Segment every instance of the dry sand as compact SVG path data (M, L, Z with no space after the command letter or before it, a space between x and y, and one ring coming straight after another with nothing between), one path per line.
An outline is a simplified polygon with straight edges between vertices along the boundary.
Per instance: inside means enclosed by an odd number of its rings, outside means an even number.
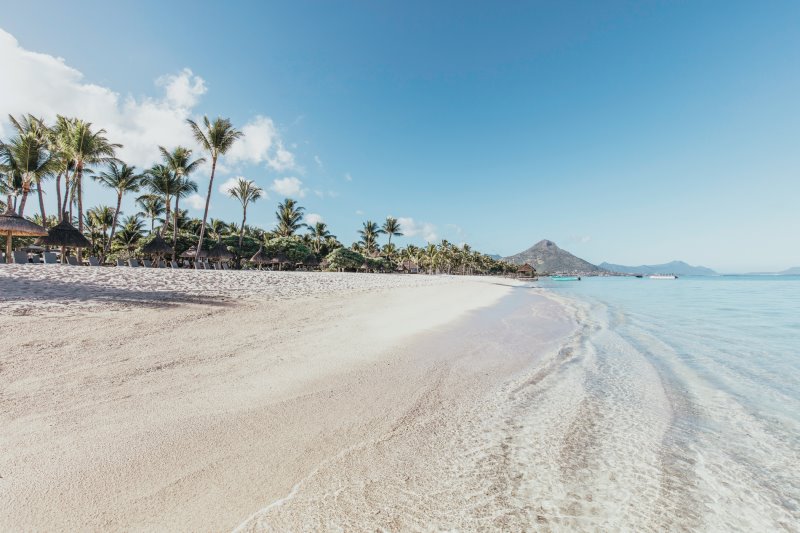
M492 405L545 354L555 353L575 325L552 300L537 296L502 311L502 304L519 289L497 279L353 274L177 271L146 269L0 265L0 530L147 530L188 531L350 529L508 528L532 523L536 516L506 509L516 466L504 464L503 435ZM520 338L515 333L532 323L539 329ZM512 321L502 313L525 311Z

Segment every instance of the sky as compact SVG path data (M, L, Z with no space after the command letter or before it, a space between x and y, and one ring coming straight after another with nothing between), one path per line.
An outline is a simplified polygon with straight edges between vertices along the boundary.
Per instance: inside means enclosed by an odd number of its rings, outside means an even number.
M196 147L184 120L206 115L229 117L246 136L220 163L209 216L239 223L241 206L223 193L226 182L240 175L253 180L269 194L248 209L248 223L272 228L276 204L286 196L297 198L312 220L324 220L344 244L354 241L362 221L399 217L406 233L399 244L445 239L489 253L512 255L545 238L594 263L653 264L677 259L727 272L776 271L800 264L800 2L681 2L471 2L467 1L347 2L57 1L43 0L4 5L0 28L0 117L30 112L49 120L57 113L84 118L107 130L110 140L124 144L119 157L143 169L158 160L157 145ZM89 183L85 205L113 204L114 194ZM183 202L192 216L202 216L202 197ZM208 167L193 175L203 192L208 186ZM10 136L10 125L0 121L0 139ZM124 214L136 212L131 198L122 205Z

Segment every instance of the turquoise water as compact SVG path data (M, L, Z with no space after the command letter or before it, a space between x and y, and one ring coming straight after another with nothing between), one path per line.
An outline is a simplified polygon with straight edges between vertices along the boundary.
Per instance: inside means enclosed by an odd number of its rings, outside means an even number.
M612 447L597 452L598 460L608 467L630 466L631 483L640 483L643 494L652 489L649 513L661 516L648 522L665 528L756 531L800 530L800 277L726 276L659 280L628 278L590 278L570 283L540 282L536 285L573 304L585 328L581 342L580 387L606 425L607 441L612 442L615 435L634 444L616 457Z

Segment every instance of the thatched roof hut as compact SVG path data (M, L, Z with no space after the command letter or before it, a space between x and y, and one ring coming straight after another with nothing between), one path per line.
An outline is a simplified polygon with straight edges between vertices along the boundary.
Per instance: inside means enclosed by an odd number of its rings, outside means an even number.
M7 209L4 213L0 214L0 234L6 234L6 252L7 260L11 259L12 243L12 236L43 236L48 234L46 229L18 215L9 203Z
M226 261L233 258L234 254L228 250L227 246L219 241L207 252L207 257L212 259L216 259Z
M536 270L531 264L526 263L517 268L518 275L526 277L532 277L536 275Z
M80 231L70 224L65 217L57 225L47 230L47 235L38 240L37 244L70 248L86 248L91 246L90 242Z
M312 253L307 256L303 262L303 265L307 267L315 267L319 266L320 263L316 256Z
M153 239L142 247L141 253L151 255L157 255L171 253L173 248L157 233Z

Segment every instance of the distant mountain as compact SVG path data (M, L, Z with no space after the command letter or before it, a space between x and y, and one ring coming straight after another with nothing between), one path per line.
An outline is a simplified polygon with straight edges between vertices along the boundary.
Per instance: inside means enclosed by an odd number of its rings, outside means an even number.
M516 264L530 263L539 273L572 272L580 272L584 273L601 272L602 269L558 247L554 242L547 240L542 240L523 252L503 258L505 261Z
M498 254L488 254L488 257L495 260L501 260L502 258L503 257Z
M690 275L699 276L708 276L717 274L713 269L700 266L692 266L682 261L673 261L668 263L655 265L627 266L608 263L604 262L599 265L603 269L614 272L623 273L648 275L655 274L672 274L688 276Z
M786 270L782 271L777 274L781 275L800 275L800 267L793 267Z

